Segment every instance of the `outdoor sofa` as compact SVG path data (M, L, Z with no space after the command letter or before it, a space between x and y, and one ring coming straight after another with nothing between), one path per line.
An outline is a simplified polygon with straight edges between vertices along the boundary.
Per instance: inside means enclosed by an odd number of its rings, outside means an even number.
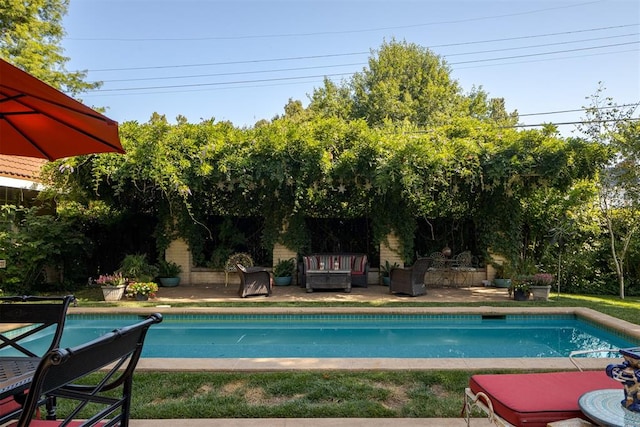
M368 287L368 279L369 265L367 255L362 253L319 253L303 256L298 269L298 284L303 287L306 286L306 278L308 270L329 270L338 267L339 270L350 270L351 274L351 286L356 287Z

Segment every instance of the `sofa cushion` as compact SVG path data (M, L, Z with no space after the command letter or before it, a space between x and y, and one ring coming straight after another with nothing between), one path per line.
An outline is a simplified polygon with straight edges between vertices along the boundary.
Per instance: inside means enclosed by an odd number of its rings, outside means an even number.
M339 263L339 268L342 270L352 270L353 261L353 257L350 255L341 255L338 257Z
M315 256L304 256L305 270L318 270L318 258Z
M327 270L333 268L333 257L330 255L320 255L318 256L319 262L319 267L317 268Z
M367 259L366 255L362 256L356 256L353 263L352 270L352 274L364 274L367 261Z

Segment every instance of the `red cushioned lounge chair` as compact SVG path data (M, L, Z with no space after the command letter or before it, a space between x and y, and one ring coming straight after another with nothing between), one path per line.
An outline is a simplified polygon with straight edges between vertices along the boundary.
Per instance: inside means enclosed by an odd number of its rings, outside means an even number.
M579 371L509 374L495 374L473 375L470 380L469 387L465 389L465 404L463 411L469 427L471 408L476 407L484 411L494 425L506 427L546 427L548 423L575 418L589 420L581 411L578 404L579 397L587 392L600 389L622 388L622 384L608 377L604 369L597 371Z

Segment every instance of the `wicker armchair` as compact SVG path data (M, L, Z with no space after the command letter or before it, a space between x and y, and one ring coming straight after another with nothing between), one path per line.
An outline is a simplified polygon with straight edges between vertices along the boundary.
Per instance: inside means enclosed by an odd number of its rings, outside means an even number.
M395 293L404 294L412 296L416 296L426 294L426 287L424 283L424 276L431 265L433 261L431 258L418 258L413 266L404 268L393 268L390 273L390 280L389 289L391 293Z
M242 298L255 295L261 295L270 296L271 292L271 274L263 268L259 267L248 268L239 263L237 265L237 271L240 277L240 284L238 292Z

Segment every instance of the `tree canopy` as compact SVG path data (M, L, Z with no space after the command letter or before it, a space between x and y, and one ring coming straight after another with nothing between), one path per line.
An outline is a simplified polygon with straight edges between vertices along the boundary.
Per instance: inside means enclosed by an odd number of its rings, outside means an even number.
M91 83L84 81L87 73L82 71L71 72L66 70L65 65L70 59L63 55L63 50L60 43L65 33L62 21L68 10L69 0L0 0L0 57L45 82L58 89L75 96L87 90L99 87L102 83L96 82Z

